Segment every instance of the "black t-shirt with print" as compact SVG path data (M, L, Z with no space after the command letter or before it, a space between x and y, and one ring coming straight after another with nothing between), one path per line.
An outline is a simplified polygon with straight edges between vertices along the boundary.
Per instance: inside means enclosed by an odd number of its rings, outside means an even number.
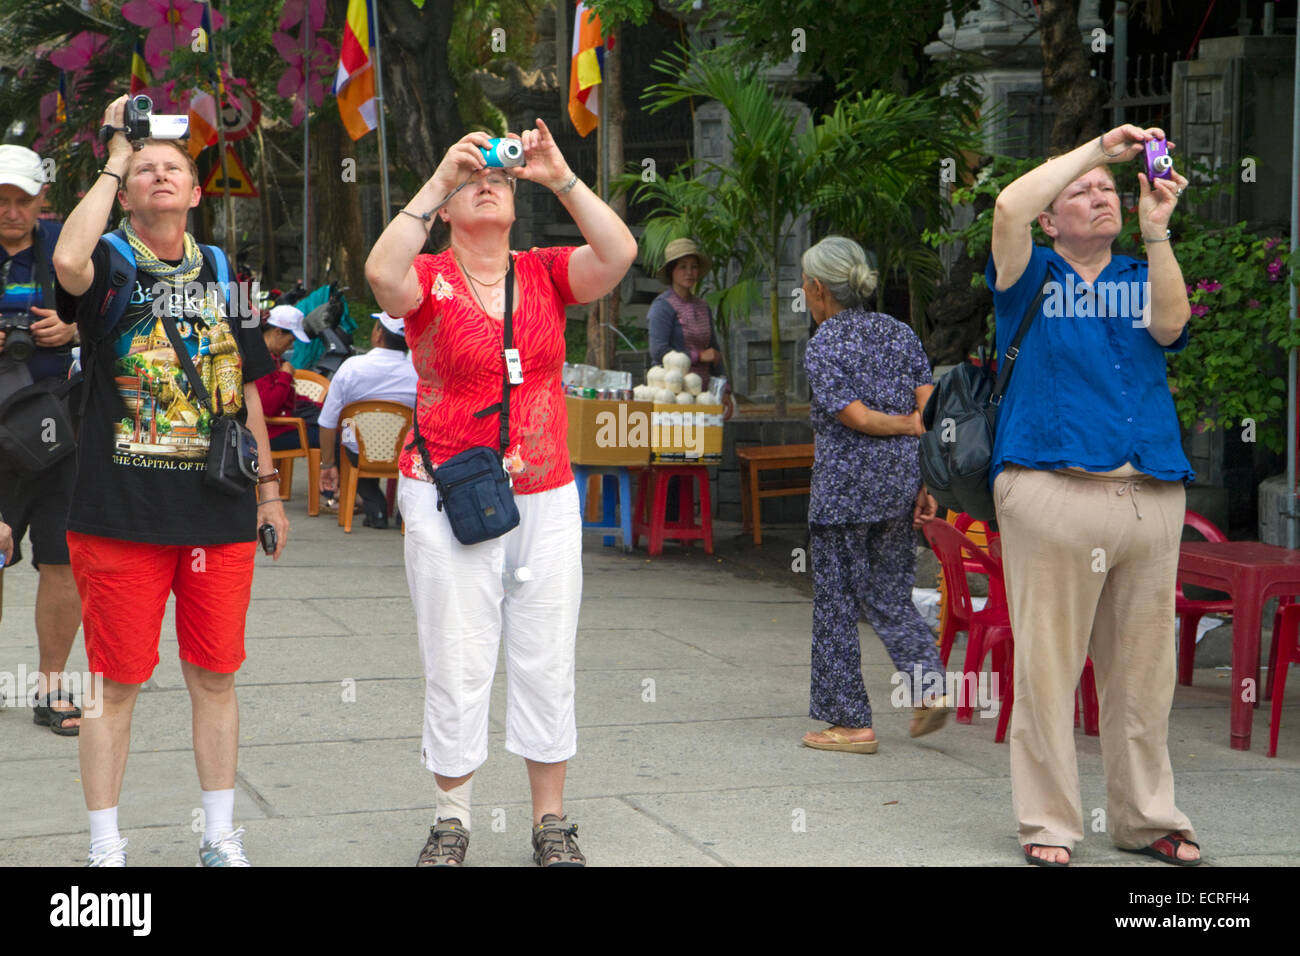
M100 309L110 286L110 256L102 239L92 255L94 282L83 296L73 297L59 284L55 291L61 318L78 323L83 345L86 385L91 391L78 445L78 477L68 523L71 531L123 540L168 545L212 545L251 541L256 539L256 496L253 487L237 498L209 488L204 484L211 413L197 398L175 355L154 303L155 280L141 269L132 288L118 291L131 297L124 315L102 342ZM242 422L246 420L243 385L273 371L274 365L257 325L224 318L226 305L207 261L185 295L169 294L162 305L172 317L219 414L233 414Z

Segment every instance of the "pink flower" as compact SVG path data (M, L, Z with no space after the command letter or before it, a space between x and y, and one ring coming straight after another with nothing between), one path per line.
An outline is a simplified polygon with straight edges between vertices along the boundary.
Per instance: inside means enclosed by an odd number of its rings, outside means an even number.
M1282 241L1280 237L1273 237L1266 240L1264 244L1265 250L1271 250Z
M1273 260L1267 267L1267 271L1270 282L1276 282L1281 280L1282 260L1278 257Z
M1197 284L1197 289L1210 293L1219 291L1222 287L1218 281L1202 279Z
M290 121L295 126L301 123L310 105L317 106L323 102L327 84L337 63L338 52L329 41L321 37L313 36L313 49L309 58L304 56L304 37L308 24L304 23L300 28L296 37L284 28L303 20L303 4L309 0L289 0L280 21L281 31L273 35L273 44L288 66L277 83L277 94L283 98L293 100L293 106ZM310 26L313 34L324 21L324 4L318 0L310 0Z
M1196 317L1203 317L1210 311L1207 306L1198 304L1192 304L1190 307L1191 314Z
M1248 300L1248 307L1253 309L1261 307L1261 302L1256 299L1252 298Z
M1189 284L1185 286L1186 292L1189 296L1193 294L1194 290L1192 285Z
M50 53L49 59L52 64L62 70L69 71L77 71L88 65L108 42L108 37L102 33L83 31L74 36L67 45Z
M163 69L167 64L171 51L180 46L189 46L193 31L201 26L203 5L192 0L131 0L122 6L122 16L130 22L149 29L145 42L144 53L146 62L151 69ZM212 28L216 31L223 22L221 16L213 10Z

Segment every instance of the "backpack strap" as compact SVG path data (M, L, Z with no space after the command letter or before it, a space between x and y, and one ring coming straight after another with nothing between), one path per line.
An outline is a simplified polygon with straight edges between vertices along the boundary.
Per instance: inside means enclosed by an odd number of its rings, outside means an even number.
M223 250L216 246L210 245L200 245L200 250L215 274L222 290L226 305L227 316L229 319L229 310L231 299L231 282L229 262Z
M123 292L133 285L138 271L134 252L119 229L101 236L109 247L109 288L100 309L101 326L99 338L105 338L116 326L124 314L129 303L129 294Z

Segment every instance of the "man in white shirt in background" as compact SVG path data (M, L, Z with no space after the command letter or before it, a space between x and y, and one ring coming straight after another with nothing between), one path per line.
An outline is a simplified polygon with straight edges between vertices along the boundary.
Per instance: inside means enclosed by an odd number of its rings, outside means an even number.
M341 409L352 402L367 400L393 401L414 408L419 375L414 368L404 336L404 320L381 312L372 314L375 321L370 338L372 349L368 352L348 358L335 373L318 419L321 451L320 488L321 492L336 492L339 487L338 467L335 459L336 437ZM376 478L361 478L358 483L358 492L363 502L366 527L383 529L388 527L387 501ZM349 428L344 433L341 447L353 465L358 462L356 441Z

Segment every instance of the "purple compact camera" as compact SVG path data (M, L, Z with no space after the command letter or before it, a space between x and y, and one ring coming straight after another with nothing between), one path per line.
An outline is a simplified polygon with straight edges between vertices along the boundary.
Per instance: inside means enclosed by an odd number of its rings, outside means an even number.
M1168 152L1166 141L1162 139L1152 139L1145 142L1144 157L1148 182L1152 182L1156 179L1172 179L1173 161Z

